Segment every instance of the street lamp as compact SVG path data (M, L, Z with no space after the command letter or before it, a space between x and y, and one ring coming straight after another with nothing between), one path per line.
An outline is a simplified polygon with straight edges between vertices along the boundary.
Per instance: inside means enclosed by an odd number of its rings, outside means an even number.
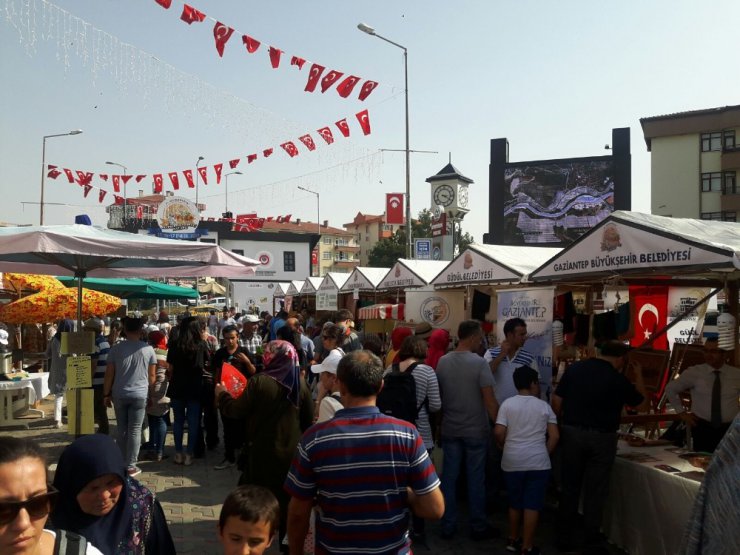
M242 175L242 172L238 171L234 171L225 174L225 213L228 213L228 176L233 174Z
M49 138L81 134L83 131L79 129L64 133L43 136L42 153L42 166L41 179L40 202L40 225L44 225L44 199L45 177L46 173L45 162L45 150L46 140Z
M203 156L199 156L196 162L196 197L195 201L196 207L197 210L198 203L199 181L199 170L198 172L200 162L205 159L204 158Z
M320 208L320 196L319 192L300 186L297 186L298 189L308 192L316 196L317 202L317 232L319 236L319 241L321 236ZM320 260L317 260L317 275L320 275ZM319 247L318 247L320 252L320 245Z
M127 181L125 178L123 181L124 193L124 197L123 216L122 220L124 229L125 229L127 221ZM119 163L110 161L106 161L105 164L119 167L123 169L123 175L126 176L127 174L127 167Z
M409 113L408 90L408 59L406 47L376 33L375 28L360 22L357 26L359 30L367 34L374 36L403 50L404 60L405 96L405 137L406 175L406 211L405 209L407 243L406 250L406 257L410 259L413 255L410 192L410 157L409 134Z

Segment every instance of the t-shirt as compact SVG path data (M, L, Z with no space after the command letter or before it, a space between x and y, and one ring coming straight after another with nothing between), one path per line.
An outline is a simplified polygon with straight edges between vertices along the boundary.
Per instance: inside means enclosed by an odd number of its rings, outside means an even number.
M505 400L518 394L518 391L513 381L513 374L516 369L522 366L528 366L538 371L539 370L535 356L527 350L520 348L511 359L507 356L502 359L494 373L495 383L496 381L495 395L498 403L502 404ZM489 363L497 358L501 352L501 347L497 346L485 352L484 359Z
M86 545L85 555L103 555L103 553L89 542L87 542ZM44 529L42 533L51 535L54 539L52 540L52 544L56 541L56 532L52 530Z
M472 352L453 351L440 358L437 367L437 373L443 404L442 436L454 438L486 438L490 432L489 416L483 401L481 389L485 387L495 387L495 381L488 365L483 358Z
M536 397L529 395L517 395L504 401L500 407L497 417L496 423L507 427L506 437L501 466L503 470L508 472L538 470L546 470L551 468L550 458L546 446L546 433L548 423L557 424L557 419L550 405Z
M108 356L108 363L114 364L115 374L111 394L114 399L146 399L148 394L149 380L148 370L150 365L156 365L157 361L153 347L141 340L128 340L111 346Z
M105 335L101 334L97 334L95 338L96 351L95 355L97 360L92 382L93 388L103 388L108 356L110 349L110 345Z
M322 400L319 406L319 412L317 420L317 423L323 422L329 420L334 417L335 413L343 408L343 405L339 399L339 392L325 396Z
M168 347L167 360L171 367L171 378L168 396L173 399L182 400L200 400L202 393L203 375L208 355L208 347L204 340L198 344L196 352L187 352L180 350L175 344Z

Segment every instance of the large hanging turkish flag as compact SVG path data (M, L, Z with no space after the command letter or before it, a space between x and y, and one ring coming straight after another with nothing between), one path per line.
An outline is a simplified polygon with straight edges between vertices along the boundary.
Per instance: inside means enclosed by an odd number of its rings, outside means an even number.
M372 92L378 85L378 83L373 81L367 80L363 85L360 92L359 96L359 100L364 101Z
M337 87L337 92L341 97L346 98L350 95L355 86L359 81L361 77L350 75L343 80Z
M183 170L183 173L186 179L189 188L195 188L195 185L193 177L193 173L191 169L186 169L188 170Z
M321 81L321 92L324 93L339 79L343 76L343 72L341 72L334 70L332 70L324 76Z
M639 347L651 339L658 331L663 329L667 323L668 286L629 286L630 309L633 321L634 335L630 341L631 346ZM667 334L663 333L651 343L652 348L660 350L668 350Z
M346 118L343 118L343 119L336 122L336 124L340 131L344 137L349 137L350 133L349 125L348 124Z
M177 172L169 172L168 174L169 176L174 190L179 190L179 180Z
M404 213L404 197L403 193L386 193L386 224L396 224L403 225Z

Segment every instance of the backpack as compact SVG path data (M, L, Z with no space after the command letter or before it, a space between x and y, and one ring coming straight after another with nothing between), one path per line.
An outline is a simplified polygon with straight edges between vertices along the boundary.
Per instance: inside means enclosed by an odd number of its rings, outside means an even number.
M87 548L87 542L85 538L75 533L64 530L57 530L54 547L53 555L85 555Z
M376 399L376 405L382 414L402 419L415 425L420 407L416 406L416 383L412 373L418 363L413 363L404 372L400 371L398 365L394 364L391 371L384 376L384 385Z

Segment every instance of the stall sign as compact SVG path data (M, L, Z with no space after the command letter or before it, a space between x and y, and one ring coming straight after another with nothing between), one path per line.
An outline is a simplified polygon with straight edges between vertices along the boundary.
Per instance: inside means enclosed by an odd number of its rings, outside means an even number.
M429 286L421 288L406 291L405 317L407 322L426 322L435 328L447 329L452 335L456 334L459 323L465 319L464 300L464 291L440 290L439 291Z
M88 388L92 387L92 361L90 356L71 356L66 359L67 388L71 389L84 388Z
M672 350L675 344L692 344L702 337L703 325L708 303L706 301L667 331L669 346ZM694 305L700 300L709 294L710 288L688 287L669 287L668 294L667 320L665 324L669 324Z
M399 262L397 262L388 274L378 286L379 289L393 289L409 287L417 287L427 285L423 281L405 266Z
M423 238L414 239L414 250L415 254L414 258L418 260L431 260L432 254L432 243L431 239Z
M196 229L200 222L200 213L193 202L183 197L167 197L159 206L157 210L157 221L161 232L155 234L161 237L176 239L193 239L205 234L205 230L197 231Z
M463 253L450 263L440 275L432 283L438 285L470 284L483 283L494 281L519 281L520 275L498 264L477 252L471 249L466 249Z

